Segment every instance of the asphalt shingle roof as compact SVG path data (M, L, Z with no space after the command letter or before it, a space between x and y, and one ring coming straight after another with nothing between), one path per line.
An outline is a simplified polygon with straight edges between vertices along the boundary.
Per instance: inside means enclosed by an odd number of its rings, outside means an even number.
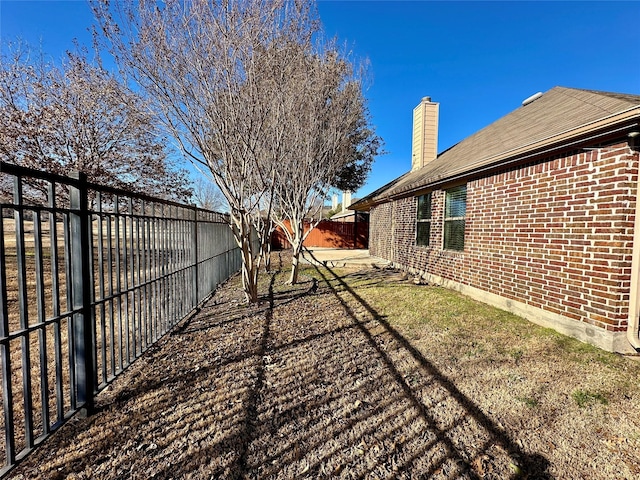
M401 195L443 180L487 165L498 164L502 161L543 144L555 138L561 138L564 134L568 136L627 111L636 110L640 118L640 95L632 95L559 87L554 87L532 102L522 106L441 153L436 158L417 171L407 173L362 199L353 206L357 207L379 202L388 197Z

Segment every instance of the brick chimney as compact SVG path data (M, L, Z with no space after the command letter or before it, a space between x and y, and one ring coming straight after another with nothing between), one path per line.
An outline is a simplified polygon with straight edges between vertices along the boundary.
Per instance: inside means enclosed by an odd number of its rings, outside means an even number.
M439 104L432 102L430 97L424 97L419 105L414 108L413 115L412 156L412 171L422 168L426 164L437 157L438 123L438 118Z

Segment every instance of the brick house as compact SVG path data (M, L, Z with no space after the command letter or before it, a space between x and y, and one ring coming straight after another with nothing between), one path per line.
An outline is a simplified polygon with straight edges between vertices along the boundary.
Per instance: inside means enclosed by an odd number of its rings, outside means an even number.
M488 303L513 312L532 321L610 351L629 352L640 349L639 326L640 233L638 166L640 145L640 96L555 87L543 94L537 94L524 101L521 107L443 152L437 155L438 104L426 98L414 109L412 170L352 205L351 209L370 212L370 254L390 260L395 266Z

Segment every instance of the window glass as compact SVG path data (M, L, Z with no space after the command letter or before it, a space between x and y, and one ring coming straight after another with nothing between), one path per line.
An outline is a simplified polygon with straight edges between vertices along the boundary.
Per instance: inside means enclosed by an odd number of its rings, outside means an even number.
M416 244L420 246L429 246L430 240L430 232L431 222L417 222L417 229Z
M416 231L416 245L421 246L429 246L430 242L430 234L432 213L431 210L431 193L417 197L418 200Z
M417 218L418 220L431 219L431 193L424 195L418 197L418 211Z
M460 186L446 191L446 205L445 218L457 218L464 217L466 213L466 186Z
M466 209L466 184L446 191L445 206L444 237L444 248L447 249L460 251L464 250L465 223Z

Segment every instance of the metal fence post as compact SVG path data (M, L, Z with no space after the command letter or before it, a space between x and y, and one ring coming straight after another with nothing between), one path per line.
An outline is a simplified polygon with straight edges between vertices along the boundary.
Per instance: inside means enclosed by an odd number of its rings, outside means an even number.
M199 290L198 283L199 285L198 268L198 209L194 207L193 212L193 232L191 238L192 242L193 272L192 278L193 284L193 290L195 297L192 303L192 308L198 305L200 301Z
M0 344L0 373L2 380L2 404L4 413L5 439L5 452L6 464L11 466L15 461L15 442L13 396L10 344L8 340L10 333L10 329L8 307L8 294L6 273L7 267L4 253L5 251L5 238L4 223L2 214L3 210L0 207L0 298L1 302L0 307L0 336L3 340Z
M94 343L92 311L91 286L93 281L91 277L91 246L89 240L89 230L90 226L88 207L86 175L82 173L75 173L70 176L78 181L70 185L70 190L71 270L72 279L71 284L71 292L72 306L74 312L72 320L74 351L76 392L78 405L82 405L83 414L89 414L93 411L94 401L93 393L94 379L93 351Z

